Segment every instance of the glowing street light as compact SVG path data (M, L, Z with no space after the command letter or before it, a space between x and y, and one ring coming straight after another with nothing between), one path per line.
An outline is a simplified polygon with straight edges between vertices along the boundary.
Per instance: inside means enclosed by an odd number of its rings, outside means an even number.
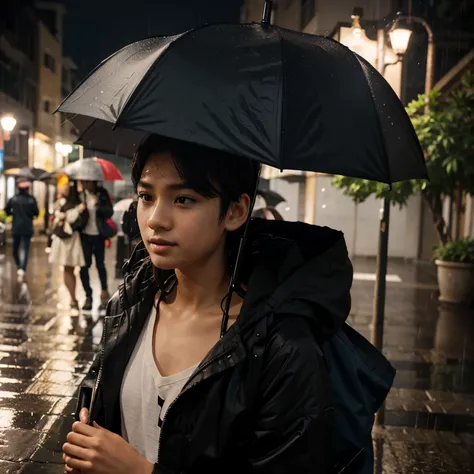
M63 142L56 142L55 147L56 151L62 155L65 156L69 155L73 150L73 149L72 145L66 144L61 143Z
M392 48L394 52L398 55L403 55L406 53L412 32L412 30L404 28L393 28L388 32L390 39Z
M13 116L9 115L4 115L0 120L0 124L4 133L4 138L7 142L10 138L10 134L13 130L15 127L17 122L15 118Z
M72 153L73 149L72 145L68 144L64 144L63 147L63 154L68 155L71 153Z

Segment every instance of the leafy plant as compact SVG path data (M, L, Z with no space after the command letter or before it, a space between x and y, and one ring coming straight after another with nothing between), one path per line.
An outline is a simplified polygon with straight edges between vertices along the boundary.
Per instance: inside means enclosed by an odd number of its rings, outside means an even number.
M0 222L3 223L7 223L11 221L11 217L7 216L6 212L4 210L0 210Z
M474 263L474 240L470 238L465 238L449 242L444 245L439 245L434 248L434 257L435 259L449 262Z
M430 181L408 181L394 184L391 191L385 184L364 180L339 176L334 177L332 184L349 196L357 203L362 203L370 196L381 198L388 198L395 204L402 206L406 205L410 197L417 193L421 192L432 213L434 225L440 241L443 246L454 239L443 216L443 201L446 196L452 197L460 211L464 195L474 195L474 74L468 71L462 78L460 88L445 95L434 89L428 97L429 112L425 113L425 95L420 95L405 108L410 117L424 153Z

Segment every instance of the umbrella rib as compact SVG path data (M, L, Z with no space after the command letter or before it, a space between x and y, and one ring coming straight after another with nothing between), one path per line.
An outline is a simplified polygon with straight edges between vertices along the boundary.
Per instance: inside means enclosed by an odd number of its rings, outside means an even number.
M120 125L120 121L121 117L125 114L127 109L137 93L137 91L144 83L147 78L157 66L160 60L162 60L165 56L169 54L170 49L180 40L187 37L191 34L201 29L208 27L210 25L204 24L196 28L191 29L183 33L176 35L172 42L168 44L164 52L155 60L153 64L143 76L141 80L137 83L135 87L125 102L121 112L113 125L112 129L114 130ZM157 36L159 38L163 36Z
M191 33L194 33L198 28L192 29L178 35L174 35L177 37L170 43L169 43L165 50L161 55L157 57L153 64L146 72L143 76L141 80L136 84L133 90L123 105L121 113L118 115L117 119L113 125L112 129L115 130L119 125L121 117L126 113L127 109L135 96L140 86L144 84L147 78L157 66L160 60L167 55L169 51L176 42L187 36ZM208 25L204 25L199 28L205 28Z
M83 80L74 88L72 92L67 95L67 96L61 103L54 112L53 115L60 111L60 110L63 105L91 76L100 68L107 62L112 58L118 54L123 50L129 47L131 45L126 45L103 60L94 68L92 70L89 74L87 74Z
M379 112L374 99L374 92L372 88L371 83L365 72L361 62L357 54L351 51L355 58L363 74L366 79L367 86L369 90L370 94L371 101L377 118L377 123L380 135L381 135L384 143L384 147L383 152L388 172L388 183L391 189L392 185L391 174L390 163L387 151L387 145L385 137L380 119ZM386 81L380 73L379 73L383 81Z
M284 96L286 96L286 70L285 65L283 59L283 36L279 28L275 28L276 31L279 38L280 55L281 65L281 71L282 77L278 91L278 104L277 119L276 117L277 122L276 133L278 134L276 142L279 148L277 151L278 160L280 164L280 171L284 170L283 155L282 156L284 128L283 123L284 123L283 118L284 114L283 112Z

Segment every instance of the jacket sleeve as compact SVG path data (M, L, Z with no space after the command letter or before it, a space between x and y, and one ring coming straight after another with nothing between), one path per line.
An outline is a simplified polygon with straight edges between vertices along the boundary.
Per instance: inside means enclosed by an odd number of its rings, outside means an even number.
M79 206L76 207L71 209L70 209L65 213L66 215L66 220L69 224L73 224L80 216L81 212L79 209Z
M13 212L12 205L12 198L10 198L6 205L5 210L7 216L12 216Z
M31 214L32 217L34 218L38 217L39 213L38 205L36 199L32 196Z
M308 333L297 336L289 334L290 339L279 343L279 349L273 351L263 369L261 380L256 426L248 457L254 473L265 474L326 474L331 463L330 454L330 433L333 411L331 405L330 386L327 369L319 346L313 338L308 327Z
M98 216L104 219L112 218L114 212L113 207L108 193L103 187L100 191L97 208L96 212Z
M100 370L101 362L101 358L100 356L102 348L106 343L103 331L99 350L88 372L82 382L79 388L78 401L76 407L75 418L79 421L79 413L82 408L89 408L91 404L93 391ZM102 400L103 398L101 392L103 389L103 384L99 384L95 397L94 403L95 407L94 409L95 417L92 421L95 421L102 426L105 426L104 409L103 411ZM106 313L108 315L116 314L119 308L117 293L108 303Z
M100 350L94 360L91 367L82 382L79 388L78 399L76 407L75 418L77 420L79 420L79 414L82 408L88 408L89 410L92 400L92 396L93 390L98 374L100 366ZM101 398L97 393L96 398L100 403ZM99 391L101 388L99 386Z

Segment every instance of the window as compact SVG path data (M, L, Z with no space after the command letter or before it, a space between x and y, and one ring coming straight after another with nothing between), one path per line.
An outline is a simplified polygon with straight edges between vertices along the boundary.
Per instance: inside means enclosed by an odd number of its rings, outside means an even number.
M44 66L52 72L54 73L56 70L55 58L48 53L44 53Z
M18 156L18 140L19 138L17 134L12 133L9 140L5 140L4 143L4 149L5 155L14 156Z
M29 110L35 113L37 106L36 85L28 81L27 81L25 85L25 107Z
M65 68L63 66L62 71L62 82L63 84L67 84L69 81L69 71Z
M49 100L45 100L43 103L43 108L44 112L49 113L51 113L51 102Z

